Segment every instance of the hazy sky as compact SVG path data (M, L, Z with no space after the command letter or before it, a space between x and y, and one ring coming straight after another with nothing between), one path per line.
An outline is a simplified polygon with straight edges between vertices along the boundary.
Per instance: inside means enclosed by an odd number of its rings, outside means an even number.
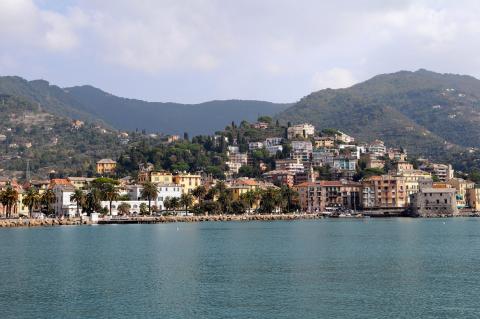
M101 0L0 0L0 75L19 75L28 79L42 78L61 86L91 84L117 95L157 101L197 102L215 99L238 98L268 100L278 102L292 102L313 91L328 87L345 87L379 73L425 68L433 71L480 75L480 1L406 1L370 0L332 1L310 0Z

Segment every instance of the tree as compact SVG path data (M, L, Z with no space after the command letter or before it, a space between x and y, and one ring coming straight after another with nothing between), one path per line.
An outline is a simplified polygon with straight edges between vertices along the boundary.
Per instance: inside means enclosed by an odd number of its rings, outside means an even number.
M187 216L189 208L192 206L193 202L193 197L191 194L187 193L183 193L180 198L179 202L179 206L180 205L185 208L185 213Z
M281 189L280 190L280 201L282 205L282 208L286 210L288 212L290 212L293 207L295 207L298 201L298 193L291 188L287 185L282 185Z
M129 215L131 206L130 205L130 204L124 202L120 204L119 204L117 208L118 211L120 215Z
M256 203L260 196L260 194L258 191L254 190L250 190L240 195L240 197L243 202L247 205L249 213L250 212L252 212L253 207L255 203Z
M40 203L40 197L39 193L37 189L33 187L30 187L24 196L22 201L23 205L27 206L29 211L29 218L31 218L33 209L36 206Z
M146 182L143 184L143 188L141 192L141 197L144 199L148 200L148 209L150 215L151 213L151 202L152 200L157 198L158 194L158 190L156 185L150 182Z
M1 198L2 204L6 210L5 213L7 218L11 218L12 216L12 211L16 205L16 204L18 200L18 191L15 189L10 185L9 184L3 192L2 191Z
M108 183L104 184L101 190L102 194L102 197L106 199L109 203L109 213L111 216L112 212L112 202L118 199L119 195L119 192L115 185L111 183Z
M240 200L236 200L231 203L231 210L233 214L244 214L246 209L246 206L244 202Z
M145 214L150 213L149 208L146 203L141 203L139 207L140 209L140 214L143 215L147 215Z
M166 197L163 202L163 205L168 215L169 210L172 208L171 203L171 199L170 197Z
M176 209L179 208L180 204L180 201L178 197L173 197L171 198L170 199L170 206L173 210L175 215L176 215Z
M3 210L3 215L6 216L6 210L8 202L5 191L0 191L0 203L2 204Z
M56 199L55 193L54 193L52 189L48 189L42 194L41 198L41 202L45 209L44 211L48 214L50 214L52 211L51 205L55 203Z
M80 208L84 206L85 202L85 195L83 191L79 189L76 189L70 196L70 201L72 201L76 203L77 211L77 216L81 215L80 214Z
M270 214L274 213L276 209L279 205L281 201L281 198L280 193L277 189L271 188L262 191L259 210L261 214Z
M97 191L93 189L86 195L85 199L84 208L86 212L88 216L89 216L96 211L100 209L99 199L99 195Z
M258 117L257 121L260 122L264 122L270 124L272 123L272 118L268 116L261 116L259 117Z
M223 191L219 192L218 199L218 203L220 204L221 212L221 213L226 214L227 214L230 212L231 208L231 202L232 204L231 195L229 191L230 190L224 189Z
M197 199L199 203L201 203L207 193L205 186L201 185L193 189L191 194Z

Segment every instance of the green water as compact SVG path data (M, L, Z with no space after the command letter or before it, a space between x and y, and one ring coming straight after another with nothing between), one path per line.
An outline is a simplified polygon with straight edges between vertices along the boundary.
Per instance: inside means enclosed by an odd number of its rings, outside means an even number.
M456 218L452 219L395 219L325 220L285 222L213 222L182 224L90 226L0 230L0 318L476 318L480 316L480 275L480 219Z

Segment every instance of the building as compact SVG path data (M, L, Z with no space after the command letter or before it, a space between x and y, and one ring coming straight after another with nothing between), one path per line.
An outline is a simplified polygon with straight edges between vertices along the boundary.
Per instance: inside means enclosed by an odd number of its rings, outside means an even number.
M312 163L314 167L319 167L328 166L332 167L333 165L334 158L339 155L339 154L338 150L334 149L323 148L319 149L315 149L312 153Z
M182 189L182 193L191 193L193 189L194 189L201 185L201 175L198 174L182 173L173 176L173 183L179 185Z
M367 148L368 153L369 153L377 157L381 157L385 156L386 152L386 148L383 141L379 140L375 140L375 141L368 145Z
M412 169L410 170L404 170L397 173L394 175L405 179L405 189L407 196L407 202L410 203L410 196L418 192L420 188L420 181L428 182L426 181L433 181L430 173L419 170Z
M406 161L407 157L407 154L405 150L400 148L389 148L387 151L387 155L390 160L399 161Z
M464 208L469 204L468 198L467 197L469 188L470 189L474 189L476 183L460 178L451 178L445 183L456 190L456 198L457 206L459 209Z
M269 123L265 122L263 122L259 121L261 122L257 122L253 124L252 123L252 127L256 129L267 129L269 127Z
M344 157L337 157L333 159L333 167L334 169L350 171L355 171L357 166L357 160L352 158Z
M95 178L79 177L68 177L67 179L70 184L76 189L86 189L89 185L94 179Z
M396 172L409 171L415 170L414 169L413 164L410 163L402 160L398 160L394 165L394 169L395 167Z
M475 187L473 188L467 189L467 194L468 206L477 212L480 211L480 189L479 185L475 185Z
M424 163L420 168L421 169L429 172L436 177L437 177L439 181L444 182L445 182L454 177L454 171L451 165L449 164L428 163Z
M228 158L229 159L226 163L229 169L229 173L232 174L237 174L242 166L244 166L248 165L248 154L246 153L229 153Z
M270 145L265 147L270 156L274 156L275 155L279 152L283 152L283 146L281 145Z
M296 174L291 172L287 170L273 170L268 172L267 172L262 175L265 181L269 182L276 185L286 185L292 188L295 182L295 178Z
M362 180L362 205L364 209L396 208L406 207L407 203L407 196L405 180L403 177L388 175L384 175L380 176L372 176Z
M313 125L306 123L302 124L300 124L288 127L287 130L287 138L289 139L302 138L306 138L313 137L315 133L315 128Z
M347 144L353 143L355 140L353 137L348 135L343 132L339 131L337 131L335 135L335 139L338 143L339 142Z
M96 172L99 174L109 174L114 172L117 164L116 161L115 161L111 159L102 159L96 162Z
M292 141L291 145L292 149L290 156L293 159L297 160L297 159L303 162L309 162L312 157L313 146L311 142L309 141Z
M310 181L294 186L299 195L301 211L309 213L317 213L325 211L328 208L341 208L357 209L360 205L360 196L361 184L352 182L342 181L322 181L312 182Z
M315 137L314 142L315 148L331 148L335 147L335 140L333 137L329 136L324 136L326 137Z
M249 144L248 142L248 147L250 151L261 149L265 148L264 147L264 146L263 142L250 142Z
M156 209L160 211L165 209L164 201L168 198L180 198L183 192L182 186L175 184L161 184L160 182L157 186L157 198L151 201L151 205L156 207ZM141 194L143 190L143 185L131 185L127 187L127 191L130 202L132 200L131 207L134 201L144 201L146 198L142 198Z
M151 182L151 183L172 184L173 182L173 174L167 171L141 171L138 175L138 179L137 179L139 183Z
M56 216L75 217L77 214L77 204L73 201L70 200L71 195L75 192L75 188L72 184L68 183L57 183L52 185L52 189L55 195L55 202L53 206Z
M276 160L275 162L275 166L276 170L285 170L295 174L296 173L303 173L305 169L304 165L300 160L296 159L284 159L282 160Z
M456 190L443 184L444 185L436 185L431 182L429 186L422 185L418 193L411 195L411 202L410 206L413 214L417 216L426 217L448 216L457 215L458 211L456 199Z
M366 168L373 169L383 169L385 166L385 160L379 159L378 159L370 154L366 154L365 159Z
M277 146L282 144L283 140L283 138L279 137L273 137L271 138L266 138L265 142L264 143L266 147L273 146Z

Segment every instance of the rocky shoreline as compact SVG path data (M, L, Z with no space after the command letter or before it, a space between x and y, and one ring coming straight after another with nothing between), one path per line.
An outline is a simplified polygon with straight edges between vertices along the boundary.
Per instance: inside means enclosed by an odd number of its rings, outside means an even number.
M223 215L201 216L180 216L130 217L128 218L100 219L95 224L88 220L78 218L62 219L57 218L37 219L8 219L0 220L0 228L29 227L42 227L63 226L86 225L98 224L102 225L107 224L147 224L166 223L189 222L227 221L268 221L283 220L285 221L292 220L315 219L324 218L316 214L276 214L274 215Z

